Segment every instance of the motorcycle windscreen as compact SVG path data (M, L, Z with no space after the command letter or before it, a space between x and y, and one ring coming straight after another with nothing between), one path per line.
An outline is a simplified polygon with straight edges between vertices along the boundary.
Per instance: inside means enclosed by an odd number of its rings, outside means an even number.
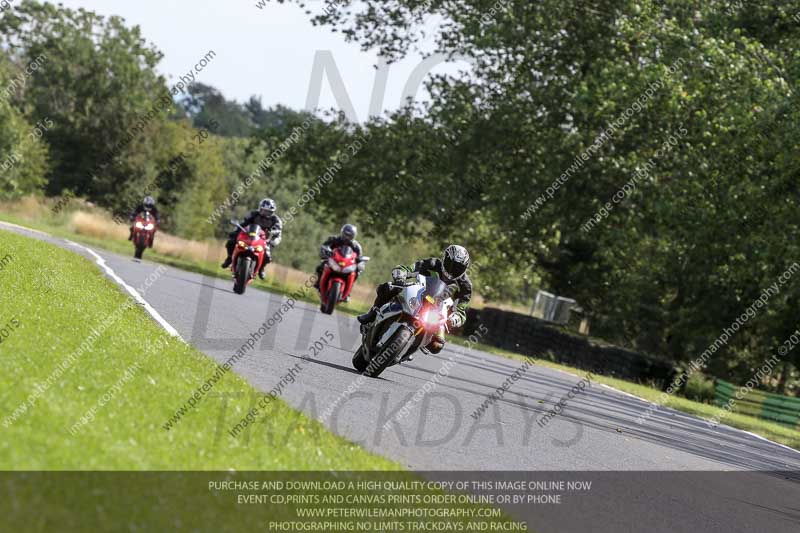
M347 258L354 254L354 250L348 245L343 245L338 248L338 252L342 257Z
M254 224L250 224L247 228L247 232L251 239L259 238L258 237L263 229L258 224L252 223Z
M422 298L429 296L436 302L439 302L445 299L449 296L449 292L447 284L437 277L429 276L425 276L425 281L426 279L425 288L423 291Z

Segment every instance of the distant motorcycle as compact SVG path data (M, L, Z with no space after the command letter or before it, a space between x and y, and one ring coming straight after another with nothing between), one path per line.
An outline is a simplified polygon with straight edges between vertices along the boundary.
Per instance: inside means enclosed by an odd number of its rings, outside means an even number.
M355 369L368 376L377 377L387 368L408 359L417 350L430 354L428 346L438 338L442 344L438 346L439 351L443 345L445 331L449 331L447 324L454 302L446 284L436 277L413 274L404 284L391 286L402 288L401 292L391 301L381 308L373 325L362 333L362 343L354 355L352 361Z
M135 247L135 253L134 257L141 260L144 250L152 245L157 226L155 218L150 212L144 211L136 216L134 224L132 241Z
M365 256L359 257L350 246L344 245L332 250L328 248L323 254L328 256L319 282L321 303L321 312L331 315L337 303L347 300L354 284L358 272L362 272L370 258Z
M252 281L262 266L269 244L265 231L257 224L250 224L246 230L236 220L230 222L240 230L236 242L232 259L231 267L234 283L233 291L237 294L244 294L246 288Z

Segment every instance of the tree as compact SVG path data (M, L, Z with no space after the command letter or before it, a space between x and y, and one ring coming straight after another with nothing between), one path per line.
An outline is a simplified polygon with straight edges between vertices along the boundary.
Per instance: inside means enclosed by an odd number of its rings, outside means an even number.
M30 194L40 193L45 183L44 176L48 169L47 148L42 138L52 125L48 123L30 124L22 114L10 104L6 95L0 95L0 199L11 199ZM24 74L24 70L12 64L4 54L0 54L0 87L13 87L15 79Z
M180 101L181 106L196 128L204 128L223 136L247 137L252 131L253 125L245 109L236 102L227 100L219 90L209 85L196 82L189 85L187 96Z
M49 120L55 125L47 135L53 166L47 177L47 192L54 195L68 189L79 195L86 195L105 205L110 203L126 177L116 166L130 146L150 124L163 119L172 104L164 79L155 73L155 67L163 55L144 40L138 27L128 28L121 17L105 18L87 10L74 10L50 4L24 0L13 10L6 11L0 20L0 41L18 65L28 65L40 58L45 58L39 68L31 73L24 90L15 104L28 110L33 123Z

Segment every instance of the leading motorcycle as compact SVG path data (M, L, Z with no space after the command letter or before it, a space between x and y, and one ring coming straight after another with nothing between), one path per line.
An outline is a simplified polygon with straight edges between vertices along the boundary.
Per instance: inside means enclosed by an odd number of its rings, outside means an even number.
M347 301L358 273L363 272L370 258L365 256L359 257L350 245L344 245L332 250L328 247L323 248L322 255L327 258L319 283L321 303L320 310L326 314L332 314L337 303Z
M454 306L454 302L446 284L437 277L412 273L401 283L392 283L389 287L401 289L395 298L380 309L372 326L362 331L362 343L354 355L352 362L355 369L369 377L377 377L387 368L409 359L418 349L424 353L438 353L444 345L444 334L449 331L447 321Z

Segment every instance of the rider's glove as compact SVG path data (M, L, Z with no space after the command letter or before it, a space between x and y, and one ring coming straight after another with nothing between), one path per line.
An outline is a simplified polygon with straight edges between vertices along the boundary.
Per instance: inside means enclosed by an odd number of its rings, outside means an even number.
M459 314L454 314L449 317L448 322L449 326L452 328L458 328L463 325L464 321L461 315Z
M397 284L404 280L405 278L405 272L404 270L399 268L394 268L391 273L393 282Z
M320 257L321 259L325 259L331 256L332 251L328 246L322 245L320 248Z

